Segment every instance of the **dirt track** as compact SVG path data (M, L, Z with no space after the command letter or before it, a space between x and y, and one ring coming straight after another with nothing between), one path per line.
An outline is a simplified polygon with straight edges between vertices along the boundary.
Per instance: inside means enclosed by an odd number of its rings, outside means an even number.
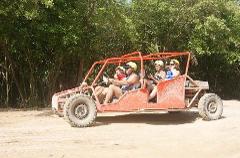
M216 121L202 121L196 112L184 112L176 114L130 114L113 116L108 114L100 115L97 120L96 126L89 128L72 128L61 118L54 115L49 111L38 111L0 112L0 158L14 157L23 158L41 158L45 157L70 158L78 157L85 158L96 157L113 158L124 157L148 158L152 157L155 158L162 157L166 158L171 157L188 157L201 158L206 157L229 158L240 158L240 101L224 101L224 109L223 118Z

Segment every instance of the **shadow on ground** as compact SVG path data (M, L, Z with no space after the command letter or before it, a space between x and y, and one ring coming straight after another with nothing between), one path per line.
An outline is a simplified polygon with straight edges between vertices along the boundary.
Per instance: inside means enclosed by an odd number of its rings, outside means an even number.
M38 117L50 116L54 115L54 114L52 110L46 110L36 115Z
M168 114L170 113L162 114L131 114L116 116L101 116L97 117L96 122L96 126L107 125L107 124L116 123L138 123L143 124L141 123L156 125L175 125L180 124L191 123L195 121L199 116L197 112L178 112L180 113L176 113Z

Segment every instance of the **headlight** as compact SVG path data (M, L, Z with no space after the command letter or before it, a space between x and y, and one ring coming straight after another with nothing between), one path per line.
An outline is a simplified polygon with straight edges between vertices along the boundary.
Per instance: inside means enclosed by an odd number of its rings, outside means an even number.
M52 100L52 109L58 110L58 97L55 95L53 95Z

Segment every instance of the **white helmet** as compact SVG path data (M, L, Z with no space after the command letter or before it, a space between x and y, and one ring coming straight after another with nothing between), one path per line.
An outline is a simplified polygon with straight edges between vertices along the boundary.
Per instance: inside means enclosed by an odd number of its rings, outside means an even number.
M137 70L137 64L133 62L128 62L126 65L130 67L135 71Z
M117 66L115 70L121 70L125 72L125 68L122 66Z
M158 65L163 67L164 66L164 62L161 60L157 60L156 62L155 60L155 65Z
M170 62L170 64L174 64L178 66L180 65L179 61L176 59L172 59Z

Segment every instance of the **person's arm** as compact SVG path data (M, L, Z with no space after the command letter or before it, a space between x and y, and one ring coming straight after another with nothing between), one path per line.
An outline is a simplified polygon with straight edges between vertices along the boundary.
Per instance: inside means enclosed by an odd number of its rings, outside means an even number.
M153 78L150 79L153 80L154 83L158 84L159 80L158 80L153 77Z
M162 80L165 80L166 76L166 72L164 71L163 70L162 76Z
M176 76L180 76L180 71L177 71Z
M119 80L109 79L109 81L115 85L121 85L132 84L136 83L137 79L138 81L138 76L137 75L133 75L126 80Z
M160 75L162 77L160 78L162 79L158 80L152 76L149 78L154 81L153 82L157 84L166 78L166 73L165 72Z
M115 74L114 77L115 80L119 79L118 78L117 74Z
M180 76L180 71L179 70L175 70L173 73L173 78L174 78L178 76Z
M120 80L112 79L112 78L108 80L113 84L118 86L128 84L127 80Z

